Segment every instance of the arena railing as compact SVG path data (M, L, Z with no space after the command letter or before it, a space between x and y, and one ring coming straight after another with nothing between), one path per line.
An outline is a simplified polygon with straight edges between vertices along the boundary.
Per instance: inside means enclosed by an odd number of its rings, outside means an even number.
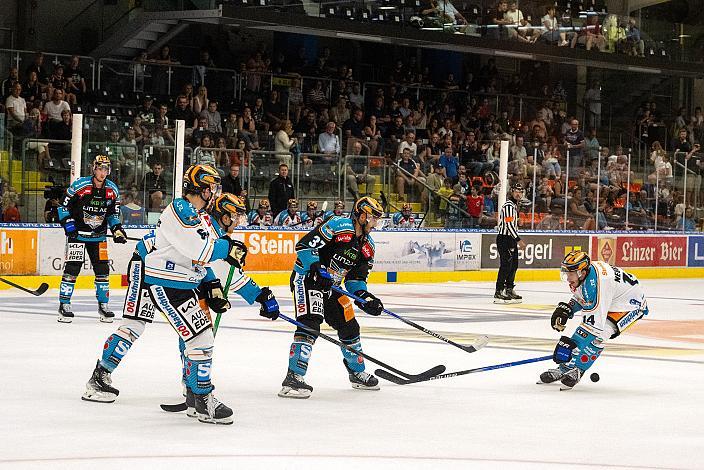
M0 70L8 70L12 65L18 68L20 81L23 85L27 79L26 70L33 62L36 55L39 51L12 49L0 49ZM80 55L75 54L79 59L79 68L86 73L85 80L89 90L95 89L96 81L96 62L93 57ZM53 66L59 64L67 66L73 56L72 54L65 54L49 52L42 52L44 57L43 65L49 77L53 72Z

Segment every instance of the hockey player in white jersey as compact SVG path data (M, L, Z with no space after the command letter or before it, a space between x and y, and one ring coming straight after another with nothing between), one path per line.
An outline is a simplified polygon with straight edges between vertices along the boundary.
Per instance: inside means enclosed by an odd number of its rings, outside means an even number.
M559 364L558 368L549 370L541 374L539 383L552 383L560 380L564 389L570 389L576 385L584 374L598 358L603 350L604 341L615 338L641 318L649 313L646 300L640 284L636 277L616 267L603 262L592 262L584 251L573 251L566 255L561 264L561 279L568 283L573 295L568 303L560 302L551 317L552 328L560 332L565 329L566 322L581 311L582 321L571 337L562 336L556 346L553 359Z
M301 213L301 219L300 228L305 229L311 229L319 225L323 222L323 213L318 211L318 203L315 201L308 201L306 208L306 212Z
M217 225L203 209L209 204L221 178L215 169L206 165L191 165L184 175L184 197L175 199L162 213L154 233L152 249L144 257L144 277L140 290L146 292L154 308L162 313L186 344L188 394L192 396L199 422L229 424L233 423L232 410L217 400L212 393L213 387L210 380L213 348L213 334L210 320L199 304L197 289L205 282L215 278L207 263L222 259L239 268L243 251L241 245L218 233ZM108 338L82 398L89 401L112 402L120 392L112 386L111 374L145 329L146 318L140 318L141 310L135 314L127 314L117 331ZM218 296L218 292L211 292L208 296Z
M280 212L277 216L275 220L275 225L285 227L297 226L301 224L301 217L298 212L298 203L296 199L288 199L287 209Z
M274 217L271 212L271 208L270 203L268 199L261 199L258 204L258 208L256 210L252 210L248 216L248 220L247 225L251 226L255 226L264 227L273 225L274 221Z

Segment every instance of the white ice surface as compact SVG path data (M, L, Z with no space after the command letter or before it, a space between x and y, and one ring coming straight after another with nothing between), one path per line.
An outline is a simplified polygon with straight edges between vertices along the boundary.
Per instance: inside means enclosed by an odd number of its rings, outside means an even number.
M0 291L0 410L0 468L16 469L257 468L269 469L552 468L704 468L704 297L702 280L654 281L643 281L652 314L612 343L592 369L602 375L598 384L585 379L572 391L560 392L557 386L536 386L537 375L553 363L548 361L406 386L383 382L380 392L351 390L338 348L320 338L316 343L306 380L316 389L309 400L282 399L276 396L285 373L293 326L283 321L271 322L258 316L257 309L240 302L224 317L216 341L213 375L217 397L235 410L234 426L203 425L184 415L161 412L158 404L181 402L180 369L176 335L161 319L149 326L113 375L114 385L122 392L114 404L97 404L79 400L106 338L118 325L98 323L94 296L88 291L77 291L73 300L77 317L72 324L56 323L57 292L52 290L37 299L17 291ZM525 297L524 305L498 306L491 303L492 286L486 282L372 286L388 309L460 342L468 343L477 334L488 334L492 341L481 351L469 355L387 316L375 318L359 313L365 353L413 374L443 363L449 372L550 354L559 335L550 329L549 320L554 304L569 297L558 283L522 283L518 289ZM286 288L273 289L290 316L291 302ZM111 306L119 312L123 293L113 292ZM574 319L567 327L570 334L576 324Z

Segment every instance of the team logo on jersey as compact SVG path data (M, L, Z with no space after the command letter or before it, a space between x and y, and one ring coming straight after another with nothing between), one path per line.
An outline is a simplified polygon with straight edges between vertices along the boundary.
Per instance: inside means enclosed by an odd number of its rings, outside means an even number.
M166 264L166 269L169 270L174 270L175 268L175 263L171 261L167 261Z
M347 243L351 241L353 237L353 234L349 233L345 233L338 235L335 237L335 241L338 242L343 243Z

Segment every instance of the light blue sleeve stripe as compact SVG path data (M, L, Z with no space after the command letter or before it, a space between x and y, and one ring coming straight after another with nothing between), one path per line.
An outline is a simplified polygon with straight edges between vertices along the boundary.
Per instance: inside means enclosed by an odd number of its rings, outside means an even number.
M252 305L257 297L261 292L261 290L254 281L250 279L246 284L235 292L243 298L248 304Z
M217 279L216 275L215 275L213 270L209 267L207 267L206 270L206 274L203 279L202 282L206 282L211 281Z
M359 290L368 290L367 288L367 284L365 281L359 280L346 280L345 283L345 287L348 292L354 293L358 291Z
M229 253L230 245L228 241L224 239L219 239L215 241L213 252L209 261L222 260L226 258Z

